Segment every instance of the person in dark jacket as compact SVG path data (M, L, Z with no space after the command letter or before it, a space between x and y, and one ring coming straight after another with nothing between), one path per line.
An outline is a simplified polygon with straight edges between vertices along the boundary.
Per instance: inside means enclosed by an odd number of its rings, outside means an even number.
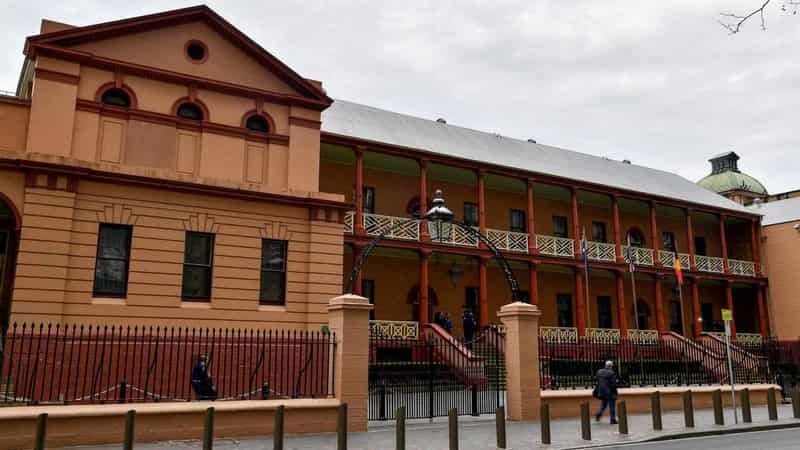
M191 373L191 383L198 400L216 400L217 394L215 385L213 384L209 368L208 368L206 355L200 355L197 362L193 367Z
M463 321L463 327L465 344L468 349L471 349L476 329L477 324L473 312L469 309L465 308L462 319Z
M613 370L613 361L606 361L604 368L599 370L596 375L597 381L596 392L596 396L601 402L600 407L595 417L597 422L600 420L606 408L609 408L610 420L610 424L616 424L616 401L618 397L617 381L615 372Z

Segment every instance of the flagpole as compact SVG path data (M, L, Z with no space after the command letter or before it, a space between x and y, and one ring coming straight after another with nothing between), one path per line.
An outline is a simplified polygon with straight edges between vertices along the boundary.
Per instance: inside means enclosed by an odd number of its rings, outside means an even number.
M681 311L682 329L684 336L686 336L688 331L688 333L692 333L692 329L693 323L687 323L685 319L686 313L683 301L682 290L682 281L678 278L678 274L676 272L676 283L678 284L679 298L679 303ZM680 255L677 250L678 248L678 242L676 238L673 245L674 255L680 262ZM682 271L683 269L682 265L679 264ZM673 267L676 265L673 263ZM687 324L689 329L687 330Z
M639 329L638 318L638 310L636 289L635 280L635 267L634 269L635 262L633 248L631 245L630 236L629 234L627 237L628 250L629 264L629 271L631 279L632 293L633 298L634 318L635 329L638 330Z

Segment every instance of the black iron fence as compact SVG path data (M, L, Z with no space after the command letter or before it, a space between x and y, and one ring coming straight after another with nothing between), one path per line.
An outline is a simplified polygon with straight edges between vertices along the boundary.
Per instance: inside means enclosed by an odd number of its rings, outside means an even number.
M192 387L190 375L200 356L205 354L211 381L215 386L217 400L285 398L320 398L333 396L335 337L329 333L298 331L118 326L15 324L7 330L0 355L0 403L38 404L43 403L90 403L148 401L188 401L198 398Z
M486 330L470 341L462 341L429 326L419 338L403 339L374 336L370 339L369 392L369 420L393 420L396 409L404 406L406 418L428 418L446 416L450 409L457 408L459 414L476 415L495 412L496 408L502 404L505 385L505 373L502 335L496 330Z

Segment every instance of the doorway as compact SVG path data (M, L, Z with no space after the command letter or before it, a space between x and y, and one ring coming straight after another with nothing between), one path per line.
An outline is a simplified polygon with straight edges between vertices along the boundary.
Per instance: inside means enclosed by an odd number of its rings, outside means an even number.
M11 308L11 296L13 287L14 271L16 259L19 227L19 216L11 203L0 193L0 331L4 331L8 327Z

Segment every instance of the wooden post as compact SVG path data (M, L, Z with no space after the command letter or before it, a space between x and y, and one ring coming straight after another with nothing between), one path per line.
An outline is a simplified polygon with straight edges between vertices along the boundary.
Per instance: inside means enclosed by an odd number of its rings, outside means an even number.
M695 424L694 419L694 412L692 390L688 390L683 393L683 399L684 417L685 427L690 428L694 428Z
M540 428L541 440L542 444L548 445L551 444L550 414L549 405L545 403L542 403L540 409L541 407L540 416Z
M777 401L775 388L770 387L767 392L768 413L770 421L774 421L778 420Z
M578 189L575 187L571 187L571 204L573 232L572 238L574 241L574 255L576 259L581 259L581 251L579 242L581 238L579 214L578 199Z
M448 411L449 437L449 450L459 450L458 425L458 416L457 409L453 408Z
M348 429L347 420L347 403L345 403L340 405L338 410L337 425L337 450L347 450L347 427Z
M499 406L496 410L496 434L497 448L502 449L506 449L506 431L505 414L505 410L503 406Z
M406 418L405 407L401 407L397 409L395 416L396 416L396 450L405 450L406 446Z
M660 395L660 391L652 392L651 399L651 409L653 429L660 432L663 428Z
M730 270L729 266L727 242L725 224L726 215L722 214L719 217L719 229L721 244L721 250L723 261L724 272L727 274L730 274Z
M43 450L45 449L47 429L48 415L47 413L40 413L37 419L35 441L35 450Z
M427 198L427 159L420 159L419 162L420 177L419 194L419 211L420 219L424 217L428 209ZM420 222L420 240L426 242L430 240L429 232L427 222L423 218Z
M535 215L534 200L534 180L529 178L527 181L526 200L526 208L528 223L528 252L533 255L537 253L535 227L535 220L534 213ZM532 294L530 298L533 298ZM533 292L531 288L531 293Z
M126 412L123 448L125 450L133 450L134 446L135 434L135 410L130 410Z
M531 261L529 264L529 295L530 303L534 305L539 305L538 284L538 275L537 266L535 262Z
M276 410L274 419L273 442L273 450L284 450L284 412L285 408L284 405L279 405Z
M720 389L718 389L713 392L712 396L714 416L715 424L720 426L724 425L724 417L722 403L722 393Z
M364 147L358 147L354 149L355 155L355 184L354 201L355 205L354 224L353 230L355 235L364 235L363 218L363 159Z
M591 434L590 411L590 406L589 402L582 402L581 405L581 427L582 439L587 441L591 440Z
M623 400L618 402L617 406L618 422L618 429L619 433L625 435L629 434L627 406L626 402Z
M203 434L203 450L213 450L214 433L213 435L214 423L214 419L215 411L214 407L208 407L205 412L205 416Z
M477 174L477 193L479 232L484 235L486 235L486 214L485 191L485 171L479 170ZM480 242L478 247L483 248L486 247L484 243Z
M741 400L742 414L743 423L752 423L752 416L750 398L750 393L748 388L744 388L740 393Z

